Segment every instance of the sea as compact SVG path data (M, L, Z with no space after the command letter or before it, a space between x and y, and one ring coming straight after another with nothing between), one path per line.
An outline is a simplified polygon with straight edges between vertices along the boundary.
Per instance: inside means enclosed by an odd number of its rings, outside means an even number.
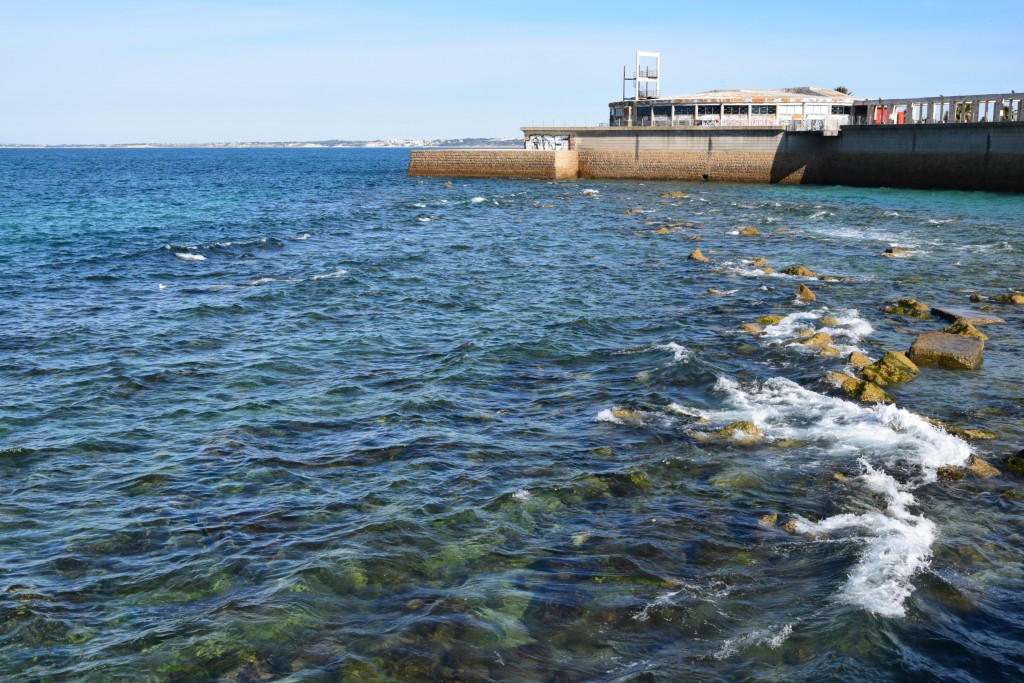
M1024 307L994 300L1024 286L1024 195L973 192L668 182L407 178L408 149L6 149L0 155L0 679L7 681L597 681L991 681L1024 679L1024 480L1005 463L1024 447ZM874 360L950 323L884 312L903 297L934 307L967 307L1005 320L985 327L984 363L975 371L923 366L915 380L886 388L891 404L862 404L825 379L829 372L857 373L847 362L855 350ZM834 354L800 342L818 331L828 333ZM979 458L996 468L993 477L966 468ZM812 303L795 297L801 283L817 296ZM797 264L816 276L782 274Z

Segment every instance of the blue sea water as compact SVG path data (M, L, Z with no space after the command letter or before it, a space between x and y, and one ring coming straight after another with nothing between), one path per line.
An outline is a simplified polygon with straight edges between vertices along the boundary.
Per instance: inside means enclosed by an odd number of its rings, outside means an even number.
M1013 680L1024 677L1023 481L1003 461L1024 447L1024 307L990 300L1024 286L1024 196L978 193L672 183L409 179L404 150L177 150L0 150L0 679L48 681L358 681ZM908 296L932 305L987 307L1006 322L987 326L983 366L973 371L927 367L910 383L887 387L892 406L859 404L822 379L858 350L874 359L948 323L884 313L889 303ZM998 476L938 477L940 467L965 467L973 455L999 468ZM996 439L965 441L922 418L996 433ZM811 331L829 333L836 356L800 343ZM759 434L746 440L718 432L737 422L753 423ZM758 333L740 328L769 313L785 317ZM835 281L779 273L797 263ZM811 304L793 296L802 282L818 296ZM908 250L897 259L880 255L890 246ZM698 246L711 262L686 258Z

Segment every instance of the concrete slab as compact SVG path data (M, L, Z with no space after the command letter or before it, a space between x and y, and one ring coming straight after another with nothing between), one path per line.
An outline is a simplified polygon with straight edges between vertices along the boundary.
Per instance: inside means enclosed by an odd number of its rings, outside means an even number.
M976 369L982 364L982 357L984 342L976 337L938 332L930 332L918 336L911 346L908 355L911 360L918 365L931 365L951 368Z
M1003 319L985 312L963 307L934 307L930 310L935 315L952 320L963 319L975 326L980 325L1006 323Z

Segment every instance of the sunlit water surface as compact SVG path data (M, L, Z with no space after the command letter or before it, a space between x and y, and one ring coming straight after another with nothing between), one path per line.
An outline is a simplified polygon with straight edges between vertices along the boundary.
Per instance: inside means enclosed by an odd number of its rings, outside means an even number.
M1024 677L1023 486L1002 461L1024 446L1024 307L995 304L980 371L924 369L916 380L890 389L894 406L855 404L821 379L858 349L873 359L947 323L883 314L894 298L968 307L971 292L991 296L1024 286L1024 198L1020 195L716 184L455 180L406 178L407 151L391 150L0 150L0 678L54 681L352 681L1007 680ZM972 452L1003 470L999 477L937 480L937 467L965 464ZM843 278L833 282L763 272L749 264L756 257ZM967 443L917 417L996 432L998 439ZM824 357L796 341L804 330L827 331L841 355ZM752 444L708 435L743 420L762 432ZM738 329L766 313L788 316L759 336ZM794 299L800 282L818 295L815 304ZM903 259L879 256L888 246L908 249ZM696 246L711 263L686 259Z

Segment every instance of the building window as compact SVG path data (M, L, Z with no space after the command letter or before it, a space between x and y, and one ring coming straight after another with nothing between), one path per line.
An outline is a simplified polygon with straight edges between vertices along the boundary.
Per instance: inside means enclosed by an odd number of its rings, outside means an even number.
M698 105L698 115L716 115L720 113L720 105Z
M672 106L653 106L654 116L659 116L670 117L672 114Z
M776 115L776 105L752 105L751 109L751 113L757 115Z
M677 116L694 116L695 112L695 107L692 105L686 105L682 106L675 106L675 112Z
M851 112L851 106L836 105L832 105L831 110L831 115L849 115Z
M725 105L724 110L725 115L747 115L748 109L747 105Z

